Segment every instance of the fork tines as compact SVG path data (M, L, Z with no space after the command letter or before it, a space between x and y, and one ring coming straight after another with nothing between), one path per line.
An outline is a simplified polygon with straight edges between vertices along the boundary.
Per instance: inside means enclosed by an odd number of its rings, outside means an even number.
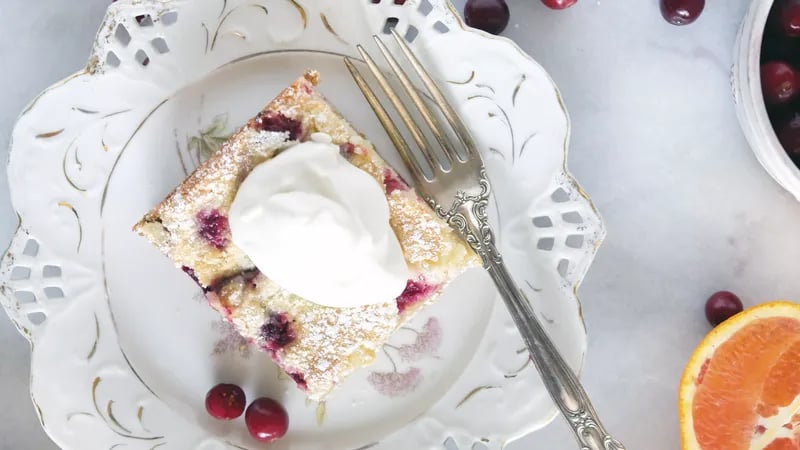
M394 108L413 139L426 163L433 170L433 175L426 176L422 166L411 150L406 140L377 96L349 57L345 58L345 63L351 74L406 164L410 169L415 180L419 184L425 181L435 181L437 172L446 172L456 163L479 159L479 155L472 138L463 123L445 97L441 90L419 61L403 38L396 30L392 28L391 33L405 57L450 126L464 152L460 154L435 115L425 102L405 71L380 37L373 36L379 49L393 73L399 81L405 94L412 102L438 144L439 152L435 152L424 132L388 80L375 61L361 45L356 46L358 50L380 87ZM442 155L446 160L446 165L436 157L437 153Z

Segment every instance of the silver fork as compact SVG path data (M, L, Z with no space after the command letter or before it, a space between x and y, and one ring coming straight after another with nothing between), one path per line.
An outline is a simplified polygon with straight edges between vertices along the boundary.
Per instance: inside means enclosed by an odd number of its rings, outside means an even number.
M400 35L392 30L396 42L457 137L462 153L457 152L454 144L394 56L378 36L374 37L380 51L439 145L436 151L374 60L360 44L358 49L368 67L411 135L423 159L421 161L414 155L400 130L350 58L345 58L345 64L408 167L419 191L440 217L453 227L482 259L485 268L493 279L523 338L548 391L570 426L582 450L625 450L624 446L606 431L579 380L560 354L535 315L529 301L513 280L503 263L501 255L496 247L487 212L491 189L483 161L469 132L434 81L428 74ZM423 164L430 169L426 175Z

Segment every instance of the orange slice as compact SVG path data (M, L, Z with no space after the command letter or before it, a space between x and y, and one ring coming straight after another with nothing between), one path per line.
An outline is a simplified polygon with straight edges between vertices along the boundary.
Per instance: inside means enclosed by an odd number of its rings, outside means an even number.
M682 446L683 450L800 450L800 304L780 301L764 304L744 311L721 324L704 339L693 354L684 372L680 386L679 405Z

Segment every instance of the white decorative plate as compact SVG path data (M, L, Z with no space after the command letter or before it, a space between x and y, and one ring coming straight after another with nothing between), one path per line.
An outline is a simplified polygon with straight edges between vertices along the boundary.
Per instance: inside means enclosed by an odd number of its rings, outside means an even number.
M8 174L20 226L0 267L0 300L16 326L33 344L31 392L43 426L56 443L67 449L264 449L248 437L242 420L223 424L209 420L202 405L206 390L218 381L242 384L250 398L264 394L281 400L290 412L291 432L272 449L437 449L450 436L462 450L480 441L493 450L549 422L556 413L493 286L479 270L460 278L442 299L395 336L375 365L354 375L324 404L308 404L263 354L249 350L205 304L191 281L130 230L133 223L175 186L209 151L309 66L322 72L322 91L398 166L397 156L343 67L342 55L355 56L354 47L392 24L405 34L460 111L483 149L496 194L496 224L504 256L568 361L579 371L586 347L586 337L575 292L605 233L602 222L585 194L567 172L565 158L570 125L557 90L544 70L510 41L467 29L449 5L441 0L122 0L112 5L101 28L87 68L47 90L24 111L14 131Z

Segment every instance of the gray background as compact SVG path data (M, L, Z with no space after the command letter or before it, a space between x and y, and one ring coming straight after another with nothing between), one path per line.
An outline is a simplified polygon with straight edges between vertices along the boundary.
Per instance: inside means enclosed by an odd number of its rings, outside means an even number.
M702 314L704 298L719 288L739 293L748 305L775 298L800 298L800 281L795 268L800 256L800 206L761 169L744 141L734 113L729 81L735 35L749 2L745 0L710 1L700 21L686 27L671 27L660 17L657 0L584 0L568 11L549 11L536 0L509 0L513 18L505 35L515 40L550 72L562 91L574 124L569 166L595 201L608 224L609 234L581 290L590 339L585 383L606 423L630 449L671 450L679 446L676 400L679 376L693 348L709 329ZM41 89L83 67L108 0L0 0L0 84L3 93L0 108L0 142L6 143L17 114ZM28 395L29 351L26 341L0 316L0 450L55 449L39 427ZM509 449L573 450L575 446L561 420L513 445ZM10 239L17 221L9 203L5 171L0 171L0 243ZM5 161L6 147L1 144L0 156ZM57 383L58 373L48 374Z

